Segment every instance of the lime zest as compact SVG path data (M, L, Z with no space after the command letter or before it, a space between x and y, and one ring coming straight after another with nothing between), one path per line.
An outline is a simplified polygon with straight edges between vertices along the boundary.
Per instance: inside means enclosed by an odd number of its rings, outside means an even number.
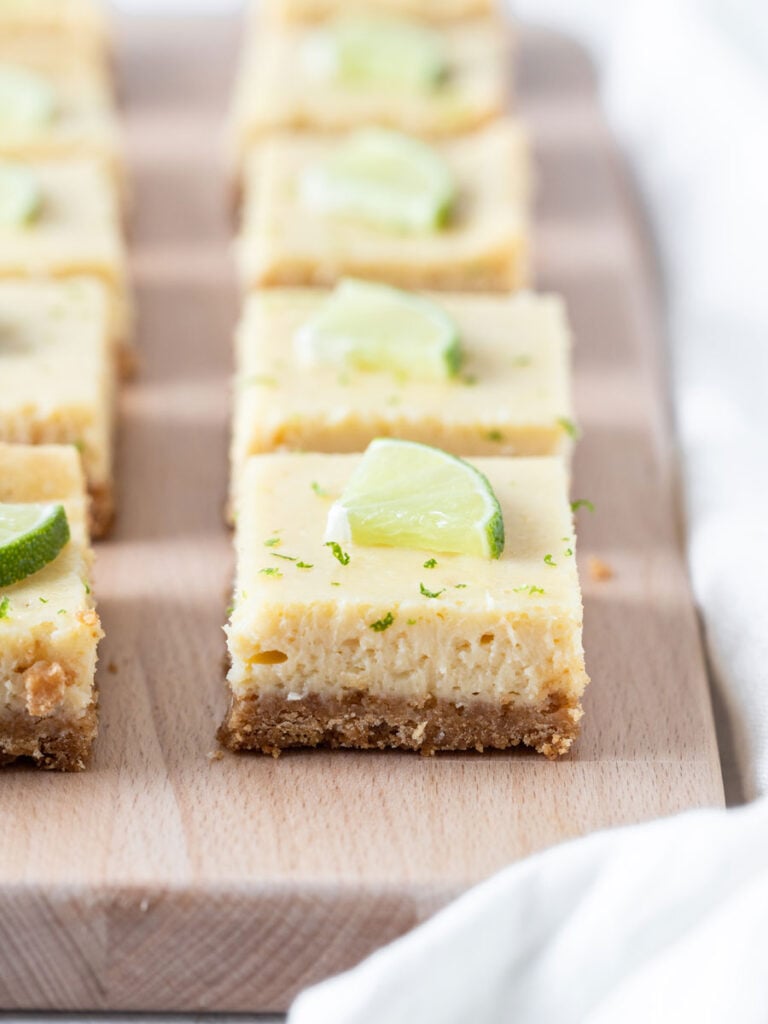
M278 385L278 381L276 377L265 374L253 374L243 379L242 383L243 387L260 386L271 388L276 388Z
M581 436L581 431L577 424L574 421L567 417L559 417L557 420L558 425L566 432L571 439L578 440Z
M8 596L4 596L0 602L0 620L10 618L9 612L10 604L10 600Z
M425 587L423 583L420 583L420 593L425 597L431 599L436 599L440 597L445 592L445 588L435 592L431 591Z
M382 618L370 624L370 628L376 632L384 632L395 622L395 615L390 611Z
M0 504L0 586L9 586L22 581L35 574L56 559L70 539L70 527L63 505L55 503L26 503L22 504Z
M324 545L330 548L334 557L343 566L348 565L351 559L351 556L343 550L340 544L334 541L329 541Z

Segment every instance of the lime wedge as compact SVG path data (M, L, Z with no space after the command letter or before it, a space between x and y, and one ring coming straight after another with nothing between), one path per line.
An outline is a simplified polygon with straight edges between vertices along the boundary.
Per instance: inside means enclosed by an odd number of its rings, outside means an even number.
M42 193L35 177L25 166L5 163L0 165L0 227L19 227L29 224L39 215L42 205Z
M423 142L397 132L372 128L361 130L343 143L325 160L309 168L301 179L301 196L306 204L321 214L352 217L392 230L421 231L434 230L446 225L456 200L456 188L451 171L439 153Z
M440 380L457 374L461 360L460 342L457 327L441 306L425 298L385 285L347 279L340 283L315 316L296 333L295 342L298 358L306 366L329 365L367 371L387 370L413 379Z
M54 89L46 79L23 68L10 64L0 63L0 128L4 130L13 129L20 130L41 128L49 124L53 118L56 108L56 97Z
M390 439L377 439L371 443L340 498L329 510L325 541L343 544L353 542L361 545L403 547L436 552L458 553L488 558L500 558L504 547L504 526L500 505L487 479L468 463L441 450L417 443Z
M304 48L303 58L310 75L335 81L346 87L359 88L392 88L413 91L431 90L445 80L448 70L448 63L442 38L434 31L403 19L371 16L350 16L341 18L310 35Z
M55 559L70 539L70 529L65 511L62 505L46 503L42 504L0 504L0 586L8 586L27 578L40 570Z

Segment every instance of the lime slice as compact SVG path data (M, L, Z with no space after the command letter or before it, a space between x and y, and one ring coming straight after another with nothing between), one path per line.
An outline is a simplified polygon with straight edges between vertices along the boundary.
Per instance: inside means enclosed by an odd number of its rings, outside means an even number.
M334 80L346 87L383 87L415 91L431 90L445 80L448 70L448 63L442 38L434 31L402 19L372 16L342 17L310 35L303 51L304 63L311 75L329 80Z
M326 159L307 170L301 180L301 197L307 205L322 214L353 217L387 229L413 231L434 230L446 224L456 200L456 188L451 171L439 153L426 144L401 133L374 128L361 130L343 143Z
M42 504L0 504L0 586L8 586L27 578L40 570L55 559L70 539L70 529L65 511L62 505L46 503Z
M413 379L438 380L457 375L461 360L460 340L456 325L441 306L425 298L385 285L347 279L340 283L315 316L296 333L295 340L298 358L306 366L329 365L369 371L387 370Z
M46 79L27 70L11 64L0 63L0 129L35 129L47 126L53 118L56 108L56 97L54 89Z
M19 227L29 224L39 215L42 205L42 193L38 182L33 174L25 167L20 165L6 163L0 165L0 227Z
M352 542L363 545L403 547L438 552L459 553L488 558L500 558L504 547L504 527L500 505L487 479L468 463L441 450L417 443L390 439L377 439L371 443L340 498L330 509L325 540L342 544Z

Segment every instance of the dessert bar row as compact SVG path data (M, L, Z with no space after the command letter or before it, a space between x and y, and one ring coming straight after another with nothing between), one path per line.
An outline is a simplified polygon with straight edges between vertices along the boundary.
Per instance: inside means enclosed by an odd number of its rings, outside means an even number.
M243 288L332 285L344 275L370 277L406 288L463 291L502 291L524 287L529 281L529 161L526 134L520 122L505 115L509 93L510 33L491 3L438 4L358 3L291 4L278 2L252 5L229 125L231 161L238 189L244 198L238 254ZM357 191L358 209L353 210L342 194L355 170L368 165L370 184L378 184L378 212L373 187L368 201ZM430 231L430 212L444 221L441 231ZM387 185L391 195L401 188L399 211L387 199ZM390 180L373 181L384 167Z
M112 439L117 379L129 364L131 313L122 225L128 187L119 148L107 24L103 10L95 0L29 0L0 4L0 764L27 756L43 767L77 770L85 765L96 731L95 665L100 626L90 586L90 535L103 536L112 522L114 507Z
M245 303L237 336L231 498L236 524L237 575L228 635L230 707L219 737L228 748L276 754L292 746L395 747L418 750L505 748L522 742L553 758L567 752L577 733L586 676L581 641L581 607L567 466L575 432L571 403L569 327L561 300L526 290L530 284L531 162L525 128L508 113L509 31L491 3L335 2L331 0L274 0L251 12L229 128L231 162L242 208L237 250Z
M91 528L98 537L107 531L113 514L112 423L117 368L128 365L131 316L122 221L127 186L119 145L105 17L99 5L87 0L38 0L0 5L0 382L0 442L74 444L81 452L91 498Z
M561 300L529 292L530 178L526 132L503 112L508 49L502 24L488 2L272 0L252 12L230 130L233 171L243 203L238 253L246 301L238 334L230 509L236 522L237 576L228 634L230 707L219 736L230 749L277 753L290 746L399 747L423 751L529 745L551 758L566 753L577 733L586 678L581 641L581 608L566 465L575 430L571 413L569 329ZM119 258L108 276L91 258L76 274L47 268L45 281L1 281L20 321L0 355L16 371L15 391L46 375L54 413L29 427L31 401L8 422L26 422L24 442L77 441L75 447L0 445L0 511L9 537L0 557L0 673L7 693L0 723L0 761L28 755L46 768L83 768L95 733L94 671L100 627L92 604L83 469L94 497L105 479L116 341L126 338L127 301ZM69 186L30 219L39 244L45 212L89 210L95 190ZM102 157L57 157L45 163L57 170L86 164L112 180L112 243L120 250L114 166ZM78 408L76 438L45 433L73 406ZM81 244L92 237L82 226L71 232ZM42 167L26 162L40 190Z

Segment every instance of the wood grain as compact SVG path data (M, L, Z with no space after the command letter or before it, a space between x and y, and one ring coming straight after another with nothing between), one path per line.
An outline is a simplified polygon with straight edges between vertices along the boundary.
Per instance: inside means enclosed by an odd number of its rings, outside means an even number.
M230 539L220 519L225 497L231 334L237 310L224 174L217 157L238 29L230 20L123 22L120 45L128 150L137 191L132 255L140 312L141 377L124 391L119 451L120 517L115 538L100 546L96 586L107 634L101 662L102 730L90 773L60 778L15 767L0 777L0 1008L263 1011L283 1009L299 987L346 967L431 914L456 893L530 851L599 828L722 802L722 786L698 628L680 551L674 497L673 447L660 372L659 304L629 191L597 106L588 64L571 44L555 36L524 32L520 89L541 165L537 235L540 284L566 293L575 326L578 411L586 435L577 452L574 492L597 503L596 515L580 514L589 687L584 732L572 755L556 765L525 752L421 758L399 754L297 753L277 761L256 757L207 758L224 707L222 626L232 565ZM584 568L594 553L614 567L613 580L593 583Z

